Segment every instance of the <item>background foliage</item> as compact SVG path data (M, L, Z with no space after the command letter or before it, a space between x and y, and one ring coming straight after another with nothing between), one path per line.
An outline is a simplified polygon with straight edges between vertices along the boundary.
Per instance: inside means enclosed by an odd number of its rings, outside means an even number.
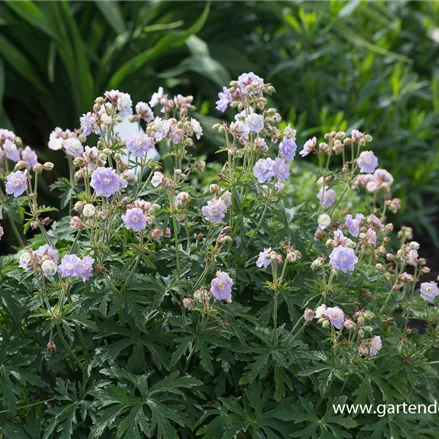
M134 101L152 93L162 83L169 89L195 95L195 104L200 110L208 140L206 153L213 151L219 140L209 129L218 114L213 108L220 87L241 72L253 70L283 91L275 95L273 103L298 130L300 143L315 133L354 127L375 134L381 159L399 183L397 194L402 199L405 212L400 221L411 224L424 234L426 240L439 247L437 207L439 188L433 184L439 173L438 118L439 107L438 40L439 4L435 2L229 2L213 2L210 6L202 2L10 2L0 4L0 98L4 101L0 114L0 125L20 132L25 142L39 149L42 156L49 155L46 146L48 135L55 126L70 128L78 126L78 115L90 108L95 96L110 88L119 88L131 94Z

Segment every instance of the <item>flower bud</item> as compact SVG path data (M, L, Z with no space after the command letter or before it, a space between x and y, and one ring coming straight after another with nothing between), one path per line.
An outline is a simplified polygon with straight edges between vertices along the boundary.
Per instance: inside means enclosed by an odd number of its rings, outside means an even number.
M51 353L55 354L57 350L56 351L56 346L53 342L53 341L50 340L47 345L47 347L46 345L47 350L51 351Z
M36 163L33 167L34 172L39 173L41 173L43 169L43 165L39 164L41 163Z
M363 314L366 320L370 320L374 318L376 316L369 310L365 310Z
M21 160L17 162L14 168L15 171L23 169L27 167L27 163L22 160Z
M330 322L329 321L325 319L322 324L322 327L325 328L329 327L330 326Z
M82 166L83 166L84 162L84 158L82 157L76 157L73 161L73 165L77 167Z
M73 216L75 217L72 217L69 224L71 225L69 226L77 230L82 229L85 227L83 223L79 217L77 216Z
M209 188L210 190L210 192L214 193L218 193L220 191L220 187L216 184L211 184Z
M193 300L189 298L183 298L182 303L184 308L189 309L187 310L192 310L194 308L194 304L195 305Z
M349 330L351 330L356 329L357 325L356 327L355 321L354 323L351 319L346 319L344 322L344 327Z
M163 236L163 231L159 228L154 228L151 232L152 237L156 240L160 240Z
M306 308L304 312L304 317L305 321L309 322L313 320L315 316L315 314L313 310L309 308Z

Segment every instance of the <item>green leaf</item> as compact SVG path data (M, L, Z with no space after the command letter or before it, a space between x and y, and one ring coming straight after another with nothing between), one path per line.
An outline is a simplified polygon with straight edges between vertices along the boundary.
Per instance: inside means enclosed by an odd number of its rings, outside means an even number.
M106 19L109 25L114 29L116 33L120 34L126 31L126 25L122 13L120 6L117 2L110 0L98 0L94 2Z
M55 34L51 31L51 23L49 23L37 4L29 0L25 0L15 1L8 0L7 3L11 9L13 9L15 13L28 22L32 25L41 30L52 38L56 38Z
M210 3L207 2L203 12L196 22L191 27L185 31L177 31L174 33L165 36L158 41L155 46L143 53L133 58L126 63L115 72L110 80L109 88L117 88L124 79L138 71L141 67L155 59L165 51L173 47L177 47L183 45L190 36L200 31L206 22L210 9Z

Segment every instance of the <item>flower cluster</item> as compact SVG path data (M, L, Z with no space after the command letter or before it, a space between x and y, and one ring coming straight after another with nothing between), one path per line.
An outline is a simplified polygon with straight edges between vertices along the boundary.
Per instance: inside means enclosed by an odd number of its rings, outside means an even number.
M416 349L416 343L396 349L397 338L411 344L409 322L413 315L429 322L438 315L432 303L439 295L438 281L427 279L430 269L410 228L404 226L397 234L398 240L392 240L393 224L387 222L388 213L400 209L400 200L392 196L393 177L381 167L371 147L372 136L353 129L349 135L338 130L308 139L297 154L300 136L268 103L274 88L252 72L243 74L220 92L216 107L230 118L213 127L225 138L219 151L227 157L222 167L193 157L204 127L190 115L194 109L192 96L168 95L162 87L149 98L134 105L129 94L116 90L106 91L80 119L78 130L55 129L49 137L49 149L63 151L69 160L70 179L54 183L70 216L51 225L50 208L38 205L38 173L53 167L50 163L39 164L35 153L10 131L0 130L1 177L12 205L29 207L27 226L41 231L19 254L18 263L35 294L39 317L44 306L50 318L49 351L55 353L54 329L74 328L68 338L74 341L76 331L81 342L59 361L77 362L79 369L110 359L105 352L107 341L91 344L97 334L80 335L85 322L76 315L83 310L113 326L144 328L156 340L131 357L129 344L113 355L135 361L145 363L143 353L150 350L151 364L165 360L185 371L197 357L197 368L225 374L235 360L246 384L257 369L247 352L229 351L227 343L245 343L271 360L258 377L270 374L280 400L288 391L282 383L297 358L321 364L326 355L315 354L324 344L348 381L348 364L359 360L367 374L376 357L393 348L393 357ZM291 188L291 182L298 178L311 189L311 198ZM172 333L181 345L169 347L159 334ZM124 138L119 126L131 122L132 134ZM298 155L317 162L301 170ZM425 353L435 343L425 343ZM119 334L113 341L122 347ZM305 348L296 349L295 339ZM221 361L210 360L213 354Z

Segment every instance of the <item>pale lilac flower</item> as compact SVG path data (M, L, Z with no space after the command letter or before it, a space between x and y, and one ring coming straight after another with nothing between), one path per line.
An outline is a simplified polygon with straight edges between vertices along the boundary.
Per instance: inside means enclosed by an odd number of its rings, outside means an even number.
M136 208L127 209L126 214L122 216L123 221L126 229L132 230L138 232L139 232L145 229L147 224L145 215L142 209L136 207Z
M166 103L167 97L164 93L163 87L159 87L158 92L153 93L152 97L149 103L150 106L153 107L159 104L162 105L163 105Z
M272 166L273 175L281 182L287 180L290 174L289 167L287 163L282 159L278 158L276 158L273 163Z
M386 188L390 187L394 180L393 177L387 170L383 169L376 169L376 170L373 175L380 187L386 187Z
M102 167L105 165L106 161L102 159L103 156L97 147L93 147L85 146L85 151L82 155L87 165L88 170L92 171L94 168L98 167Z
M265 159L259 159L256 163L253 169L253 174L257 179L259 183L264 183L272 179L274 175L273 168L274 161L270 158Z
M339 247L334 248L330 255L330 264L333 269L339 270L345 273L349 271L353 271L357 262L358 262L358 258L355 254L354 250L348 247L339 246Z
M341 329L343 327L344 321L344 317L345 319L344 313L340 308L336 306L337 307L331 307L327 308L323 315L324 317L328 318L332 326L333 326L337 329Z
M235 121L240 121L245 122L246 117L250 114L252 114L254 113L254 109L251 107L248 108L238 113L234 116Z
M171 128L171 134L170 136L173 143L173 144L177 144L181 142L184 137L184 130L176 125L173 125Z
M327 214L323 214L318 216L318 226L320 230L323 230L328 227L331 223L331 219L329 215Z
M21 152L21 156L23 161L25 162L28 167L33 168L34 165L38 163L38 158L36 153L28 146L26 146Z
M190 199L190 196L188 192L181 192L177 194L175 198L175 205L178 206L189 203Z
M5 140L8 139L14 142L16 138L16 136L12 131L5 129L0 129L0 142Z
M355 218L351 217L353 216L349 214L346 217L345 223L346 227L348 227L349 232L352 236L357 237L359 236L361 224L365 216L361 214L357 214Z
M218 94L219 99L216 103L216 109L222 112L223 112L227 109L228 105L228 104L232 102L232 98L230 93L227 87L223 87L223 91Z
M133 157L140 157L146 154L150 150L154 148L154 139L150 137L144 133L139 133L129 137L126 141L127 150L132 153Z
M111 101L117 101L121 93L119 90L114 90L114 89L110 91L106 91L104 94L105 97Z
M4 235L4 231L1 225L0 226L0 241L2 237Z
M155 136L156 141L160 141L167 136L168 133L170 128L170 123L167 119L162 119L159 117L154 118Z
M159 186L163 181L164 179L164 174L158 171L155 171L153 176L151 180L151 184L155 187Z
M221 198L215 198L209 201L208 201L207 205L202 207L202 213L207 220L214 223L220 223L224 218L227 211L227 206Z
M376 247L377 235L374 229L370 228L367 231L366 238L367 236L367 242L372 245Z
M264 129L264 119L263 115L260 115L256 113L252 113L245 119L245 123L249 130L255 133L258 133Z
M40 246L35 252L36 257L41 261L44 259L50 258L56 262L58 262L59 258L58 251L48 244L43 244L45 245Z
M237 122L232 122L230 125L230 131L232 135L236 138L242 138L247 139L249 134L249 128L243 122L239 121Z
M136 104L135 111L136 109L136 114L141 117L141 119L148 123L154 119L154 115L151 108L150 107L147 103L143 102L139 102Z
M412 249L407 252L405 259L408 265L416 266L418 263L419 259L419 255L417 250L412 250Z
M81 270L82 272L81 260L78 256L74 255L65 255L62 259L60 264L58 268L58 271L63 278L70 277L76 277L80 276Z
M200 139L203 133L202 127L201 126L199 122L195 119L191 118L191 127L194 134L198 140Z
M250 85L257 86L259 86L264 84L264 80L260 77L252 72L248 72L250 73L244 73L239 76L237 81L240 87L242 95L246 95L248 91L247 87ZM259 94L261 93L260 92L254 92L252 93Z
M303 157L304 157L311 153L315 148L317 143L317 141L316 137L314 137L312 138L307 140L304 145L302 150L298 153Z
M377 158L372 151L363 151L359 156L357 162L359 166L362 173L372 174L374 172L378 165L378 160Z
M26 172L20 171L16 171L8 175L5 187L7 193L14 196L16 198L23 194L27 188L27 177Z
M99 167L92 173L90 186L97 192L95 193L99 196L108 197L113 195L121 188L121 184L123 184L114 169L111 168Z
M262 268L266 268L272 263L273 259L271 257L272 248L266 248L261 252L260 251L259 255L258 259L256 263L257 267Z
M353 243L354 242L350 239L344 236L343 232L340 230L336 230L334 233L334 240L335 246L339 246L350 247Z
M79 265L80 269L78 273L79 278L80 277L85 281L89 280L92 276L92 275L94 260L91 256L86 256L80 261Z
M74 137L71 137L64 140L63 145L64 149L66 153L67 154L75 158L81 155L84 151L83 145L82 144L78 138Z
M20 154L15 143L8 139L6 139L3 145L3 149L5 154L6 154L6 157L12 161L17 162L20 160Z
M94 133L94 125L97 121L96 116L94 113L89 112L84 114L83 115L80 119L80 126L82 130L82 132L85 136L89 136L93 131Z
M256 140L256 145L258 148L264 152L268 151L268 146L264 138L258 137L257 142Z
M211 288L210 290L213 296L218 300L223 300L227 302L231 302L231 293L233 284L233 280L231 278L227 273L218 271L215 278L211 281Z
M382 343L381 338L380 336L374 336L374 337L370 339L369 346L369 355L372 356L376 356L382 347Z
M288 161L290 161L294 159L296 153L297 147L296 142L291 138L284 138L280 144L279 147L280 155Z
M434 281L430 281L432 282L427 282L421 283L420 290L420 294L423 299L430 302L434 300L439 294L439 289L437 285Z
M132 102L131 97L129 94L120 92L117 101L117 108L121 115L125 116L129 116L133 114L132 107Z
M322 206L326 208L330 207L334 204L335 200L336 192L332 189L326 189L325 187L325 191L323 188L318 192L317 197L320 201Z

